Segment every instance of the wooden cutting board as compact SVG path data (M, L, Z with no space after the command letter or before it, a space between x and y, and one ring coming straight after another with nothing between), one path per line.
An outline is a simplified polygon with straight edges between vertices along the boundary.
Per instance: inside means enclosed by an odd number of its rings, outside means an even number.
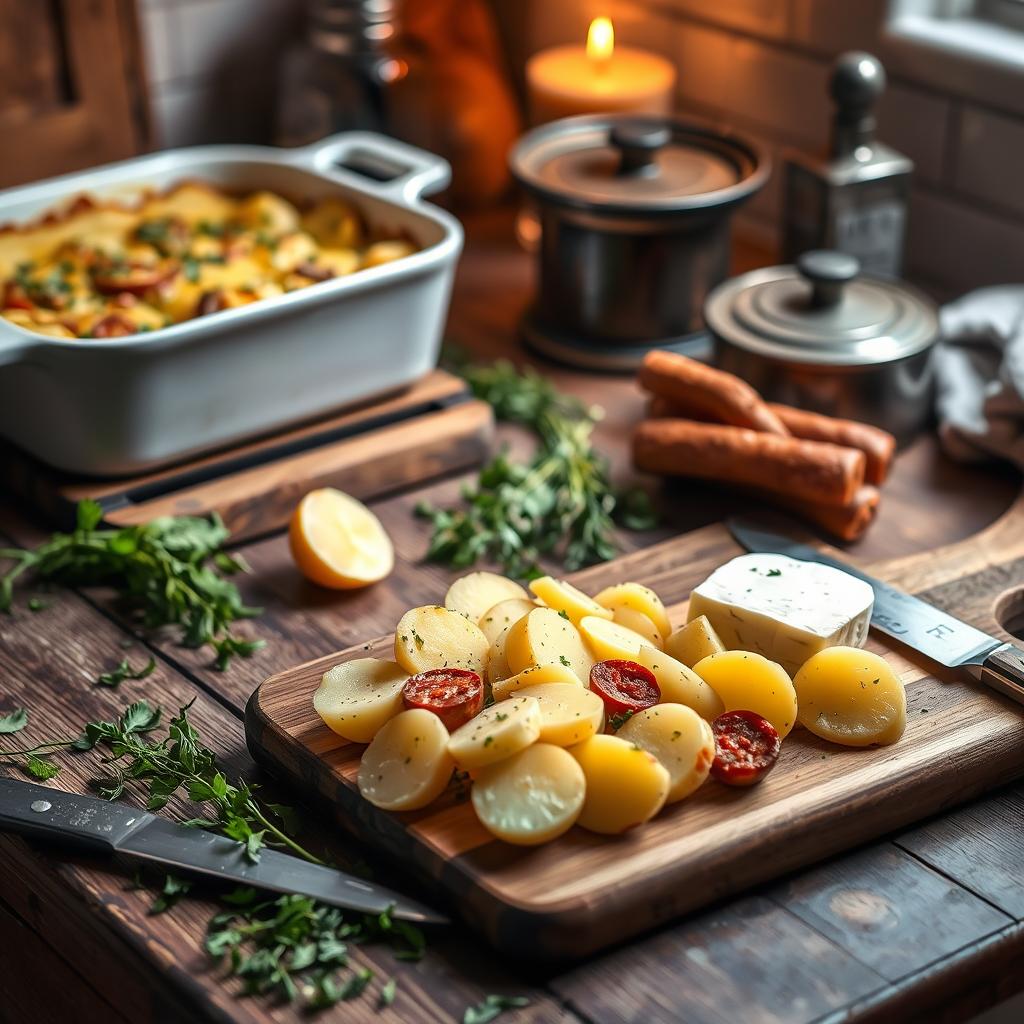
M934 665L872 633L868 647L886 655L907 685L909 726L898 745L864 750L838 747L797 728L786 740L776 769L758 786L746 791L711 783L640 828L614 839L575 828L554 843L531 849L511 847L488 836L463 796L453 791L422 813L394 814L377 810L359 796L354 782L362 747L346 743L326 728L312 709L311 697L325 670L349 658L390 655L392 636L322 658L269 678L250 698L246 719L247 741L255 758L275 773L333 803L344 826L424 880L500 948L525 956L581 956L729 895L928 816L1024 774L1024 709L988 690L937 674ZM1024 496L1001 520L971 540L940 550L868 567L875 573L987 631L1013 640L998 623L1018 618L1024 600ZM674 625L683 622L689 591L719 565L741 552L724 527L714 525L569 577L590 593L615 581L636 580L650 585L666 599Z

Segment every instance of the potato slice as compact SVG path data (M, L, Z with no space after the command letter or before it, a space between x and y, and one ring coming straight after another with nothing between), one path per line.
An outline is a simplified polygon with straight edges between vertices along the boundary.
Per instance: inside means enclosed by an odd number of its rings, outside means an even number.
M395 660L412 675L429 669L447 667L466 669L483 674L491 646L477 625L457 611L435 605L418 607L410 610L400 619L395 631Z
M477 624L488 610L505 600L518 598L524 600L529 599L525 589L517 583L503 576L491 572L480 571L467 574L454 581L447 591L444 603L447 608L460 612Z
M394 662L371 658L363 658L337 665L323 675L321 684L313 697L314 708L330 729L347 740L359 743L369 743L384 724L403 709L402 691L409 674Z
M701 615L671 634L665 641L664 651L691 669L704 658L724 651L725 647L706 616Z
M384 725L364 752L358 772L358 787L363 797L376 806L385 810L406 811L425 807L444 791L455 768L447 748L449 733L439 718L425 709L412 709L401 712Z
M564 612L573 624L578 626L583 616L594 616L611 620L612 612L569 583L546 576L530 581L529 589L548 607L558 612Z
M513 625L536 607L535 603L528 599L518 598L512 598L500 602L486 611L479 620L478 625L493 647L502 632Z
M576 627L553 608L539 606L509 629L505 650L509 666L514 674L532 666L541 665L560 664L571 670L584 682L588 680L593 661Z
M602 618L587 616L581 620L580 631L596 661L619 659L636 661L642 647L650 647L649 642L641 635L621 625Z
M671 786L665 803L672 803L681 800L699 788L707 778L715 756L715 740L710 725L691 708L677 703L665 703L640 711L630 718L616 733L618 737L636 745L653 755L668 772Z
M650 647L642 647L635 660L653 673L661 692L661 703L676 703L688 706L709 722L725 711L723 702L714 690L691 669L662 652Z
M492 684L492 695L496 701L504 700L523 688L546 684L568 685L581 688L585 685L572 669L558 663L551 665L535 665L509 677Z
M781 738L785 738L794 726L797 715L797 697L791 680L781 665L753 652L739 651L724 651L703 659L695 665L693 671L705 681L720 697L726 711L747 710L762 716L774 726Z
M799 670L794 681L799 706L798 719L809 730L822 738L848 746L887 745L901 739L906 726L906 699L904 686L896 673L882 656L854 647L834 647L824 649L811 657Z
M614 613L620 609L627 608L644 615L654 623L662 638L667 638L671 632L671 624L663 602L653 590L639 583L628 582L607 587L595 596L594 600L602 606L609 609ZM628 621L622 624L629 626Z
M501 762L482 769L472 788L472 803L480 821L492 834L507 842L519 845L537 845L554 839L566 832L576 821L583 806L586 788L584 774L575 758L560 747L545 743L537 743Z
M489 651L486 670L487 680L493 691L493 687L496 683L508 678L515 674L509 666L506 655L506 645L509 632L509 627L501 632Z
M620 834L651 819L664 805L671 786L669 773L651 753L617 736L599 734L573 747L569 751L579 762L586 780L586 795L583 808L577 821L584 829L603 834Z
M662 650L664 645L664 639L654 622L645 614L628 607L621 607L614 610L613 615L613 622L624 627L641 636L645 642L658 650Z
M580 743L596 733L602 728L604 720L604 702L597 694L581 686L567 685L561 682L551 682L525 687L516 692L517 697L533 697L539 701L541 718L539 741L565 747Z
M492 705L455 731L449 740L448 749L458 767L465 770L474 770L507 758L534 743L539 738L541 719L540 707L537 699L514 696L508 700Z

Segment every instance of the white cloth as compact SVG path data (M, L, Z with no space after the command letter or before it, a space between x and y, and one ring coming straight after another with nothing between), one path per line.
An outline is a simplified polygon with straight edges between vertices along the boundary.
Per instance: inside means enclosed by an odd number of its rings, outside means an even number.
M944 307L941 312L942 340L936 350L937 404L940 437L947 453L960 461L980 461L993 458L1010 460L1024 469L1024 286L996 286L975 291Z

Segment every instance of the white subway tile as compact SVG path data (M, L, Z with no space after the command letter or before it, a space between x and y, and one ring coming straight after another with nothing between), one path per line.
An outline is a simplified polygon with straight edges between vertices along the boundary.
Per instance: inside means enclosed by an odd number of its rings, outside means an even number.
M914 160L916 177L920 180L937 184L948 177L946 168L952 104L950 100L902 85L890 83L880 102L878 110L878 135L881 140Z
M823 145L827 137L830 108L826 90L827 68L825 63L752 40L693 25L683 25L678 34L681 98L715 106L750 123L781 141L817 148Z
M793 5L791 38L803 45L830 55L853 49L861 49L874 52L885 21L890 0L792 0Z
M964 107L960 121L955 160L955 183L957 188L987 202L1024 213L1024 119L1006 116L972 107Z
M664 0L666 5L681 13L694 16L704 21L724 27L737 29L757 35L781 39L786 37L789 27L789 8L792 0L713 0Z
M168 81L180 74L179 61L179 42L176 10L172 7L151 5L139 10L139 24L144 56L144 65L147 81L152 86Z
M908 264L910 276L936 283L958 293L986 285L1024 281L1024 223L995 215L952 199L916 191L912 196L909 225Z

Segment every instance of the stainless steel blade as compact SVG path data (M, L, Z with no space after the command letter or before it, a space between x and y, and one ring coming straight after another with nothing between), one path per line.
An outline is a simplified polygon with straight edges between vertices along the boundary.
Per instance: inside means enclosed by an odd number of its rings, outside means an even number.
M942 665L951 668L980 666L987 656L1004 643L929 604L818 550L757 526L744 520L733 518L725 523L735 540L748 551L781 554L797 559L830 565L862 580L872 587L875 599L871 622L872 627L909 646Z
M0 831L9 830L43 839L140 859L187 872L276 892L305 894L342 908L375 914L389 910L395 918L425 924L447 924L445 916L388 888L332 868L315 865L285 853L264 849L257 863L250 862L241 843L203 830L183 826L128 806L0 776Z
M444 916L419 902L378 884L362 880L336 869L315 865L280 851L263 849L258 862L253 863L245 855L243 846L233 840L199 829L189 829L154 816L116 845L119 853L209 877L233 881L280 893L301 893L343 908L374 914L389 910L394 917L420 923L439 924L448 922Z

